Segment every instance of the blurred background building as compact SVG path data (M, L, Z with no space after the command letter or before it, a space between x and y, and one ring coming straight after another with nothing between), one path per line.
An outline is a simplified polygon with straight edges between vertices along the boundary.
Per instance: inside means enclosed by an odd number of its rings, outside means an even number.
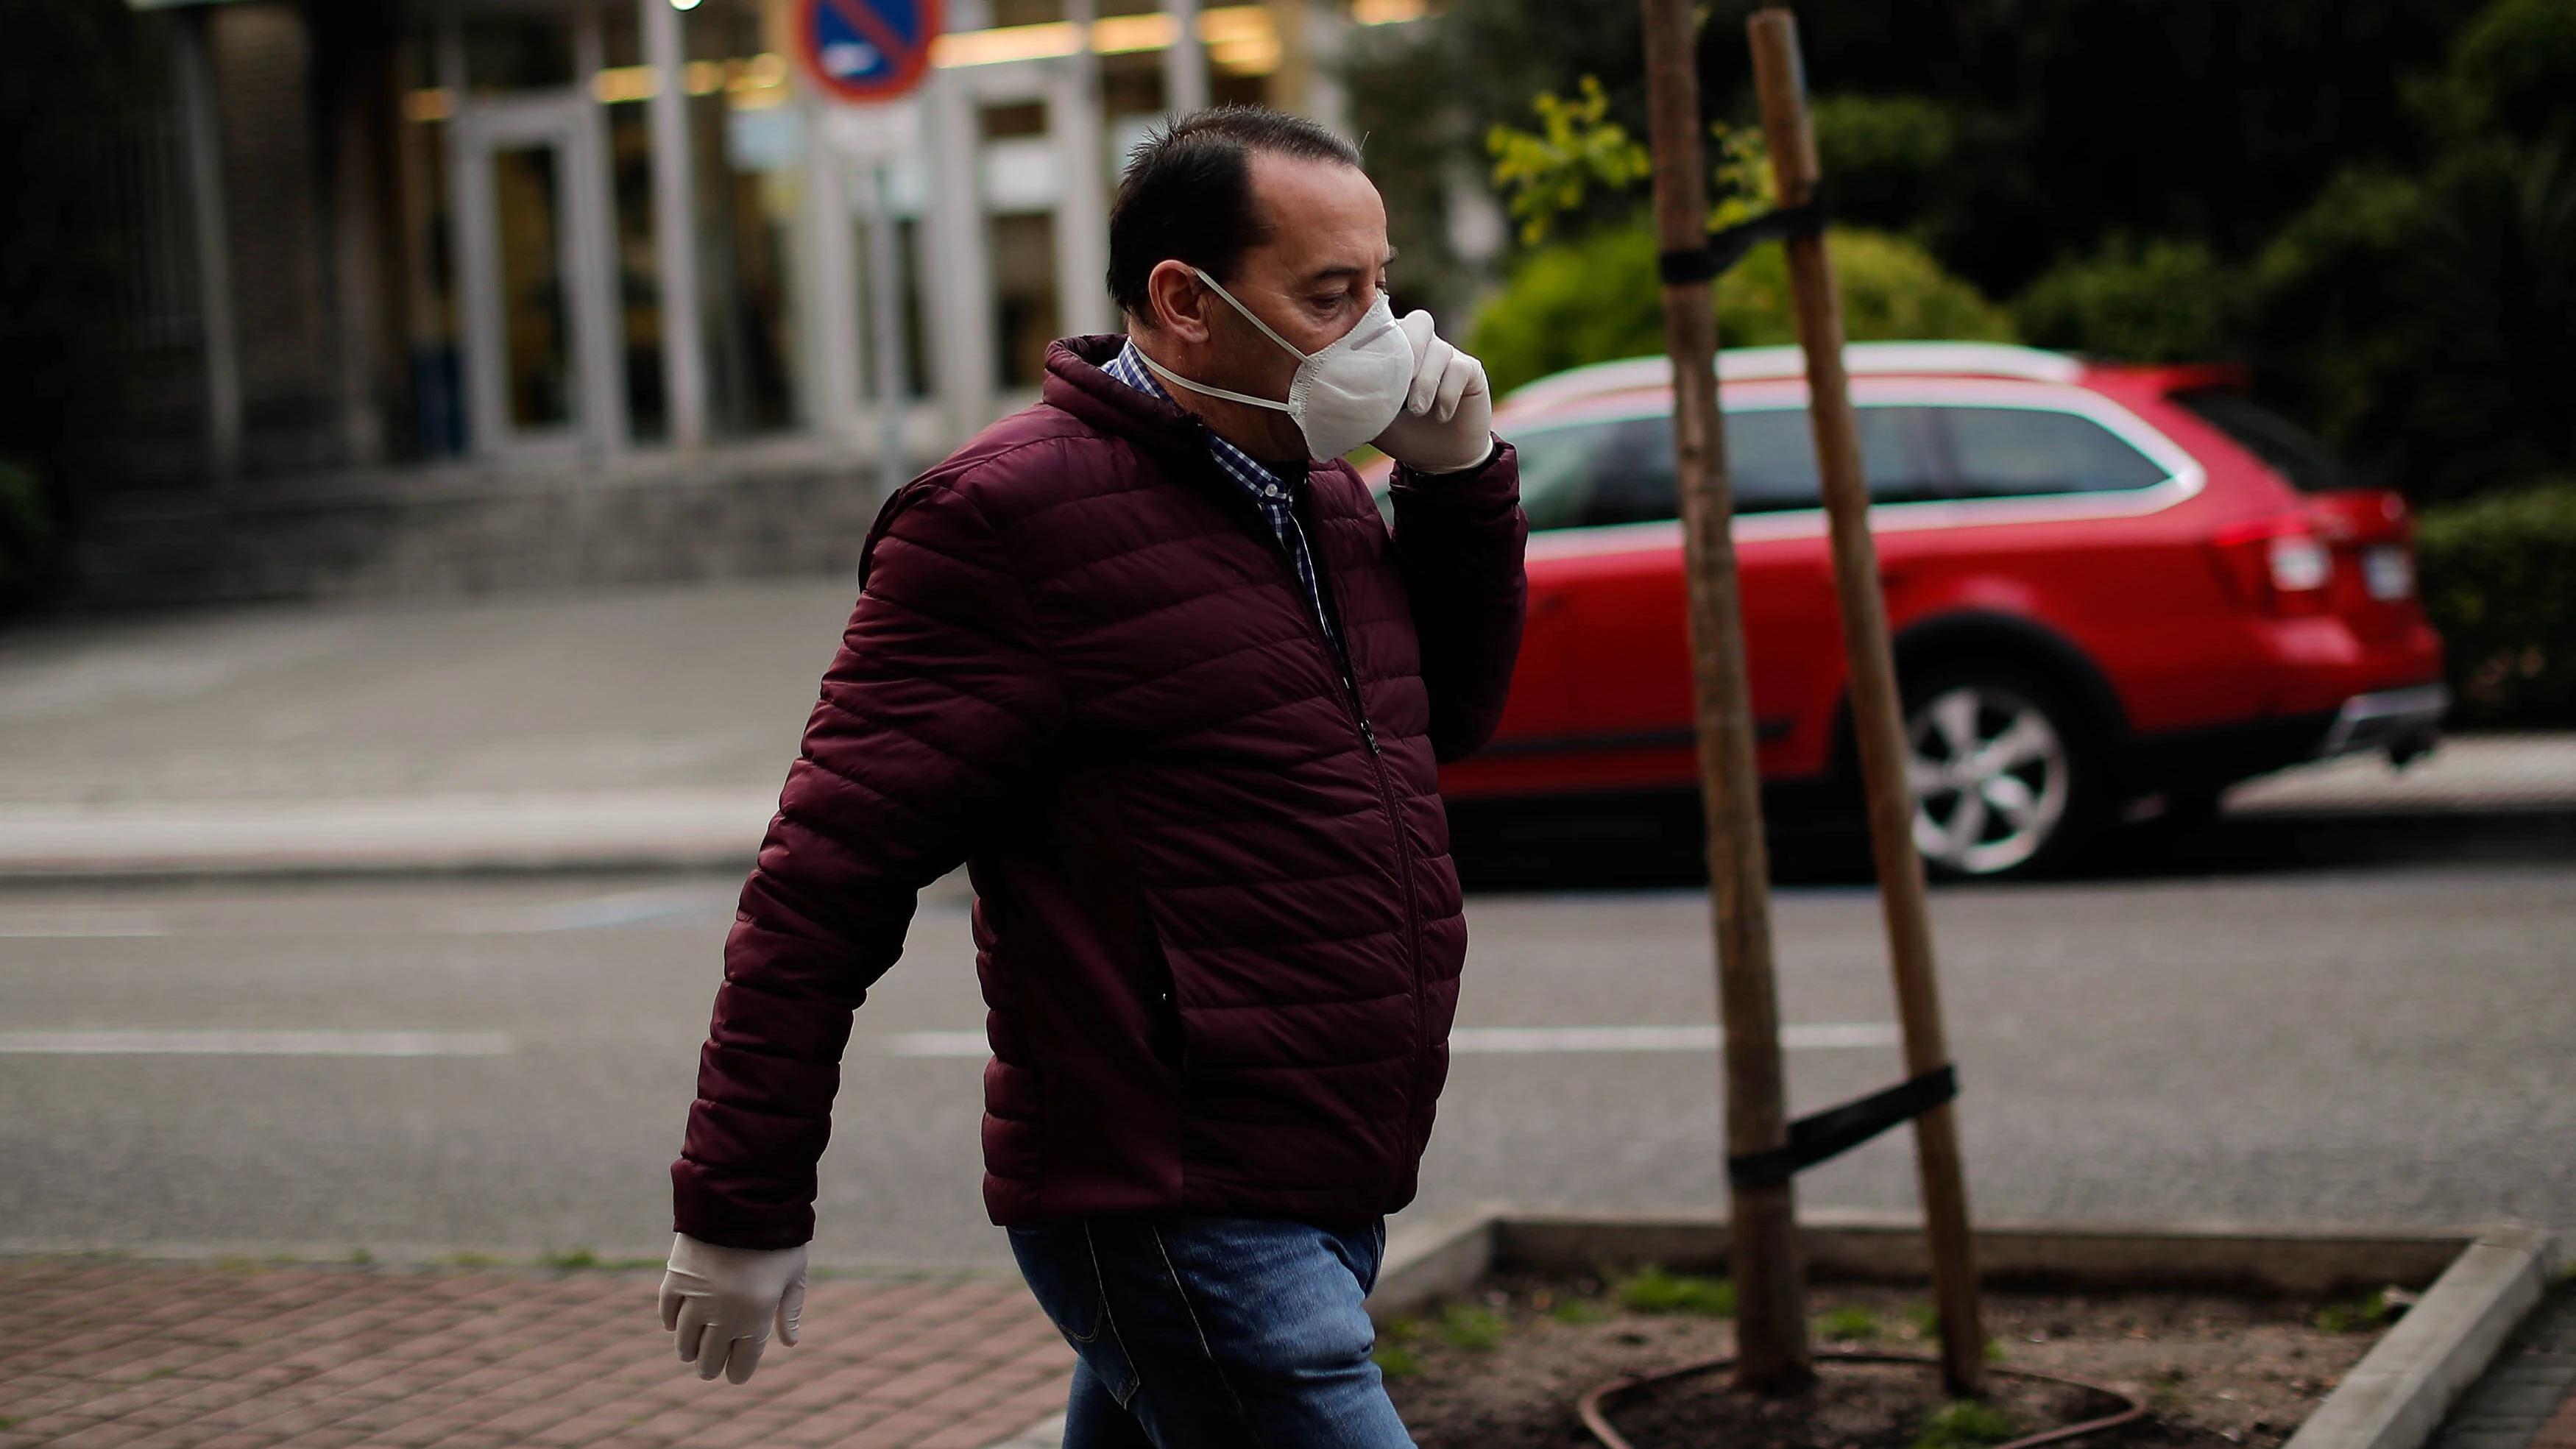
M369 589L753 571L849 559L873 509L891 404L909 458L928 460L1035 395L1051 338L1117 327L1103 284L1107 200L1121 158L1161 116L1212 102L1261 102L1342 125L1346 107L1331 64L1348 30L1416 19L1421 1L950 0L927 80L911 101L857 110L820 94L797 59L798 0L135 0L133 118L114 132L119 198L135 246L120 307L129 382L111 471L155 487L92 516L84 588L106 599L328 592L365 554ZM603 557L565 558L566 526Z

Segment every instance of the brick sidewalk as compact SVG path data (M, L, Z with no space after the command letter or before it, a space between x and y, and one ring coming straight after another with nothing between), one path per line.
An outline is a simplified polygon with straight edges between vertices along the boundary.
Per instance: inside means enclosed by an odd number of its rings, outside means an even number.
M653 1315L657 1274L141 1266L72 1259L0 1261L0 1448L301 1449L465 1449L765 1445L982 1449L1061 1409L1072 1355L1018 1282L986 1279L841 1278L812 1285L800 1348L771 1347L752 1385L705 1384L675 1358Z
M2576 1282L2562 1282L2515 1334L2462 1399L2434 1441L2435 1449L2576 1449Z

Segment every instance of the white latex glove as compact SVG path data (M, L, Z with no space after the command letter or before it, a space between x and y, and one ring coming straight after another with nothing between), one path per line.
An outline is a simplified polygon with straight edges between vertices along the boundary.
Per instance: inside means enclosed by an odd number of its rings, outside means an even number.
M1425 310L1416 310L1398 321L1415 353L1415 375L1404 408L1374 443L1380 449L1414 471L1425 473L1455 472L1478 467L1489 459L1495 446L1491 430L1492 402L1483 364L1436 335L1434 318Z
M750 1380L768 1342L773 1323L785 1345L796 1346L807 1281L807 1247L760 1251L717 1246L677 1233L658 1296L663 1327L675 1332L679 1358L694 1362L701 1380L712 1380L721 1372L736 1385Z

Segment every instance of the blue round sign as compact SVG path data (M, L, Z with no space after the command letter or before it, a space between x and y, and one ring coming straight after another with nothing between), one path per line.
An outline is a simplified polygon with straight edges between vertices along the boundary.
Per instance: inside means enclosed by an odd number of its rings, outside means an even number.
M800 51L808 73L826 93L851 102L885 100L905 93L917 86L928 69L931 45L941 30L940 0L800 0L797 30Z

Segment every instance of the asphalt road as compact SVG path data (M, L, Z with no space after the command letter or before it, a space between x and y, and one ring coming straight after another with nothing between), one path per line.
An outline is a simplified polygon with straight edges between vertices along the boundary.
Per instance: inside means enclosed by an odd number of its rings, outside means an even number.
M657 1253L667 1234L666 1164L676 1147L736 879L563 878L28 888L0 891L0 1251L100 1248L156 1253ZM2496 849L2469 863L2438 835L2409 855L2402 836L2356 855L2279 836L2317 859L1936 894L1973 1201L1980 1216L2443 1224L2504 1218L2576 1224L2576 864L2562 848ZM1712 1020L1707 906L1689 889L1476 896L1463 1023L1481 1048L1458 1057L1416 1213L1493 1200L1596 1208L1720 1203L1718 1064L1697 1026ZM906 956L860 1016L823 1181L818 1259L842 1263L1002 1262L1001 1244L980 1213L976 1156L980 1025L962 893L925 900ZM1873 896L1848 886L1806 885L1784 891L1776 910L1795 1110L1810 1110L1898 1077ZM1910 1156L1899 1134L1802 1179L1807 1204L1898 1209L1911 1203Z

